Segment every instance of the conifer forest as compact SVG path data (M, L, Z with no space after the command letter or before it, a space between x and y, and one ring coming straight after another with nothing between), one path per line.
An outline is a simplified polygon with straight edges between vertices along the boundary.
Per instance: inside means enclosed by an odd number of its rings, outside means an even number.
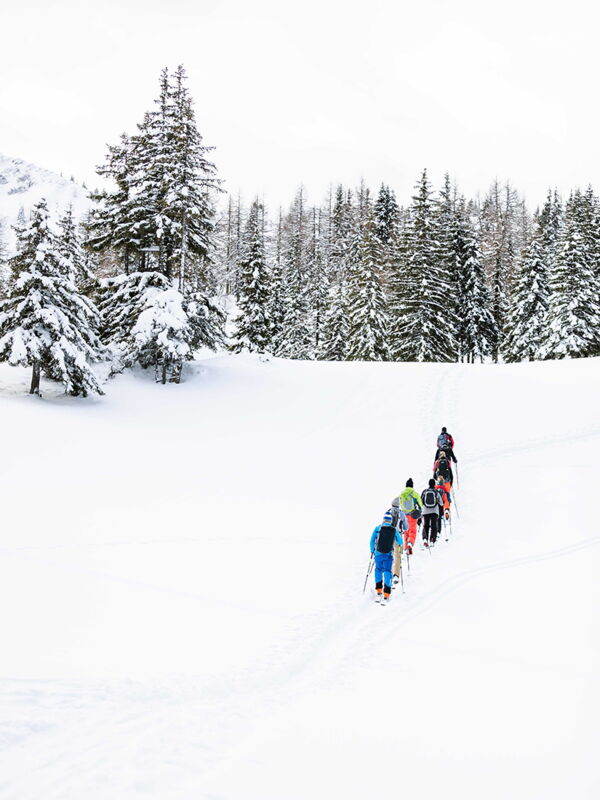
M3 262L0 314L0 360L33 367L31 392L38 391L40 373L62 381L70 394L102 392L90 364L109 360L113 373L135 364L154 369L158 382L179 382L184 363L201 347L268 354L293 359L440 362L514 362L600 355L600 200L591 186L576 188L565 198L550 188L542 207L529 208L512 184L496 182L480 197L466 198L449 174L435 187L424 168L416 165L411 202L400 206L392 186L334 186L316 204L300 183L286 208L267 208L259 196L248 201L224 189L212 150L200 133L183 66L161 72L157 101L133 131L110 146L97 170L107 187L93 193L94 208L80 224L67 212L57 227L50 224L44 200L17 227L17 252L9 258L0 234L0 258Z

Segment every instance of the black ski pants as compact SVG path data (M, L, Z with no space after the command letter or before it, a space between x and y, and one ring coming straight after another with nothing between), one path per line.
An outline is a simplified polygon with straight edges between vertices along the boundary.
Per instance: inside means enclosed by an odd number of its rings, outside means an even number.
M423 514L423 539L435 542L437 538L438 528L438 515L434 513Z

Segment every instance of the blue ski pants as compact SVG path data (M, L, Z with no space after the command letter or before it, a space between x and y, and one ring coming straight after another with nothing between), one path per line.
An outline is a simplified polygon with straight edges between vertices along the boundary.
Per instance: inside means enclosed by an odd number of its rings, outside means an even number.
M392 553L386 554L375 552L375 566L374 573L375 583L379 582L383 579L384 585L388 587L392 587L392 575L393 555Z

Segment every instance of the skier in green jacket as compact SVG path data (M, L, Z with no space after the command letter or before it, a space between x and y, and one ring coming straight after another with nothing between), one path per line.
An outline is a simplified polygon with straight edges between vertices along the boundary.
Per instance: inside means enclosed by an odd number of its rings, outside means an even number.
M421 516L422 503L420 495L415 491L412 477L406 481L406 488L399 494L399 506L405 514L408 522L408 530L404 538L404 549L411 556L417 535L417 521Z

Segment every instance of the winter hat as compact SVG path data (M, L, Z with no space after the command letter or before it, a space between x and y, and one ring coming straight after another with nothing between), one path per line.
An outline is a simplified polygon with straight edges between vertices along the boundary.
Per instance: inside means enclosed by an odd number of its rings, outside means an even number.
M435 486L435 481L432 477L430 480L429 478L429 486L430 488L434 488Z
M391 506L394 508L399 508L399 497L395 497L391 502Z
M447 433L447 429L446 427L442 427L441 432L443 433Z
M393 515L388 512L386 512L383 517L383 523L381 523L385 526L391 526L393 522L393 517L391 516Z
M406 487L408 487L413 488L414 486L413 480L414 479L410 478L406 481Z

